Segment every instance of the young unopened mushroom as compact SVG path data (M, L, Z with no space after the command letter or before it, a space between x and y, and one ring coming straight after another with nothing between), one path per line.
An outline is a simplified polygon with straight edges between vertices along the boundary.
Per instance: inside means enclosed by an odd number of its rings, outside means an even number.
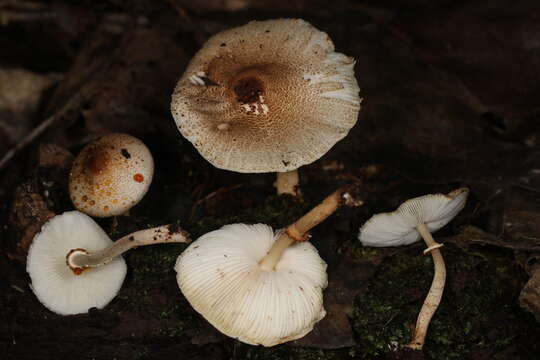
M462 210L465 205L469 190L465 188L461 188L446 194L433 194L415 198L408 200L401 204L395 212L376 214L361 227L359 234L359 240L366 246L382 247L407 245L415 242L423 238L427 246L424 254L431 253L434 263L434 275L432 284L418 317L413 340L406 346L416 350L422 349L431 319L437 309L443 294L446 276L445 262L439 249L443 245L435 242L431 234L441 228L454 218Z
M334 46L328 35L301 19L279 19L264 21L253 21L243 26L221 32L210 38L192 60L176 87L172 97L171 110L179 130L194 145L204 158L218 168L247 173L278 172L278 179L276 183L278 193L297 193L298 179L297 169L318 159L347 134L356 122L360 106L359 90L353 68L355 63L353 59L335 51Z
M115 133L104 136L85 146L75 159L70 173L69 186L70 197L76 209L95 217L106 217L124 214L141 200L147 192L152 180L154 168L153 158L149 150L141 141L134 137L126 134Z
M250 225L240 224L227 225L218 230L203 235L179 256L175 267L179 287L192 306L206 319L221 332L248 344L270 346L300 338L312 330L314 324L325 316L322 291L327 287L326 263L321 259L316 249L308 242L299 242L309 238L307 232L335 211L339 205L351 199L343 196L345 191L340 189L327 198L318 206L283 231L274 232L271 227L263 224Z
M107 305L117 294L123 282L126 272L125 262L120 255L131 248L139 246L170 242L190 242L187 234L175 226L162 226L133 233L114 242L106 234L89 216L77 211L70 211L54 217L43 226L41 232L36 235L29 250L27 260L27 270L32 282L31 287L41 303L53 312L63 315L84 313L93 307L101 308Z

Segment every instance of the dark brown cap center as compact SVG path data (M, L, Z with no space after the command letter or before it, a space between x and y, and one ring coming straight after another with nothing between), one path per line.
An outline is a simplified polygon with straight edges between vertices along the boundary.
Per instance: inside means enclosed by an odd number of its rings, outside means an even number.
M240 79L236 82L233 88L239 102L246 104L254 103L258 101L260 96L263 92L263 85L257 78L250 77Z
M101 149L97 148L93 150L88 155L86 160L85 169L88 169L92 175L98 175L103 173L108 166L110 159L110 155L105 151Z

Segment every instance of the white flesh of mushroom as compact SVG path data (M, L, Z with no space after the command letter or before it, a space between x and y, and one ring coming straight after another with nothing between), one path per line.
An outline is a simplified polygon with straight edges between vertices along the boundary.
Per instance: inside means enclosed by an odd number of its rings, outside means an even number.
M299 243L286 249L273 271L264 271L258 263L267 253L278 236L270 227L262 224L251 225L233 224L204 235L194 242L178 259L175 267L179 286L191 305L219 330L225 334L248 344L270 346L300 338L309 332L317 322L325 316L322 291L327 285L326 264L320 257L316 249L309 242Z
M364 246L383 247L409 245L421 239L420 235L416 228L419 223L424 223L430 232L434 232L441 228L454 218L463 209L468 193L468 189L463 188L447 195L441 194L432 194L423 196L408 200L401 205L396 211L378 214L369 219L362 227L359 234L359 239Z
M166 225L135 232L113 242L92 218L78 211L70 211L54 217L43 226L41 232L35 236L28 253L27 269L32 281L31 287L41 303L52 311L64 315L84 313L91 307L102 308L110 302L119 291L126 273L126 266L121 254L134 247L175 242L190 242L189 235L177 226Z
M43 226L41 231L34 239L28 253L27 264L27 271L30 275L32 290L43 305L55 313L66 315L85 313L92 307L103 308L114 298L120 289L126 274L126 265L122 257L117 257L106 265L78 275L74 273L66 263L66 255L72 248L84 248L94 252L114 244L103 230L89 217L77 211L72 211L54 217Z

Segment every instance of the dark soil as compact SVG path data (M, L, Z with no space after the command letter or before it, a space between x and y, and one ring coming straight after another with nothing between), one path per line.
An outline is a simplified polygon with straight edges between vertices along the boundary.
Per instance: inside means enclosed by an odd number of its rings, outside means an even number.
M9 359L385 359L540 359L540 317L520 307L519 293L536 270L540 252L540 70L540 2L515 0L313 1L82 0L32 3L28 1L0 2L0 19L7 19L0 32L0 72L18 67L50 81L38 92L23 92L25 107L0 108L0 156L49 116L58 116L58 121L20 153L0 172L0 358ZM32 237L51 216L73 209L66 188L71 159L90 139L111 132L125 132L143 139L154 156L157 171L149 193L127 216L97 220L114 240L141 228L170 223L196 237L233 222L265 223L278 228L287 225L339 186L359 180L363 207L342 209L313 231L313 242L328 265L329 284L324 296L328 315L303 339L271 348L250 346L223 336L194 311L177 287L173 265L186 245L171 244L135 249L125 255L129 272L120 294L104 309L91 309L88 314L62 317L44 308L31 291L24 258ZM252 20L300 16L330 35L338 51L356 58L356 73L363 101L357 125L321 159L300 169L303 202L288 196L275 196L274 174L241 174L213 168L177 130L169 110L170 95L189 60L211 34ZM447 263L448 277L442 304L433 319L423 352L404 350L398 345L407 343L434 272L431 257L422 255L423 245L419 243L403 248L377 249L362 247L357 238L359 227L375 213L394 210L405 199L429 193L448 192L463 185L471 190L466 208L450 224L435 234Z

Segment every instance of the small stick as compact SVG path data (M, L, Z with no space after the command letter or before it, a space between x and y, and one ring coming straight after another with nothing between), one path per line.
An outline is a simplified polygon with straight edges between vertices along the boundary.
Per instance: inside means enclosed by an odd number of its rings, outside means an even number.
M446 275L446 270L444 260L439 249L442 245L435 242L431 234L425 224L421 222L416 228L424 240L428 247L423 254L431 253L434 263L434 275L432 284L421 309L417 319L413 340L405 346L415 350L421 350L424 344L430 322L440 303L444 290Z
M197 207L198 206L212 198L220 194L228 192L233 191L244 186L246 184L240 183L242 184L237 184L233 186L228 187L220 188L216 190L195 202L192 207L190 217L190 221L194 218L195 214L195 211Z
M0 26L7 26L11 23L20 22L28 22L35 21L48 20L56 17L56 12L38 12L40 13L32 12L20 12L8 10L0 9Z
M187 243L191 241L189 235L184 231L171 225L166 225L139 231L123 237L116 241L110 246L102 250L91 253L84 249L73 249L69 251L66 257L67 265L72 269L74 273L78 275L87 268L98 267L106 264L110 262L116 257L132 248L141 246L165 243Z
M6 153L4 155L0 161L0 171L12 160L11 159L54 124L63 117L67 115L71 110L78 108L81 103L86 100L87 96L77 93L69 99L67 103L62 108L62 109L55 114L49 117L29 133L23 140L18 143Z
M1 1L0 2L0 8L3 7L11 7L20 8L28 10L40 10L49 8L49 6L45 4L42 4L38 2L27 1L13 0L3 0Z
M10 161L15 155L23 149L29 144L37 137L40 135L48 128L57 120L57 116L51 116L44 121L29 134L20 142L18 143L6 153L4 155L0 161L0 169L3 169Z

